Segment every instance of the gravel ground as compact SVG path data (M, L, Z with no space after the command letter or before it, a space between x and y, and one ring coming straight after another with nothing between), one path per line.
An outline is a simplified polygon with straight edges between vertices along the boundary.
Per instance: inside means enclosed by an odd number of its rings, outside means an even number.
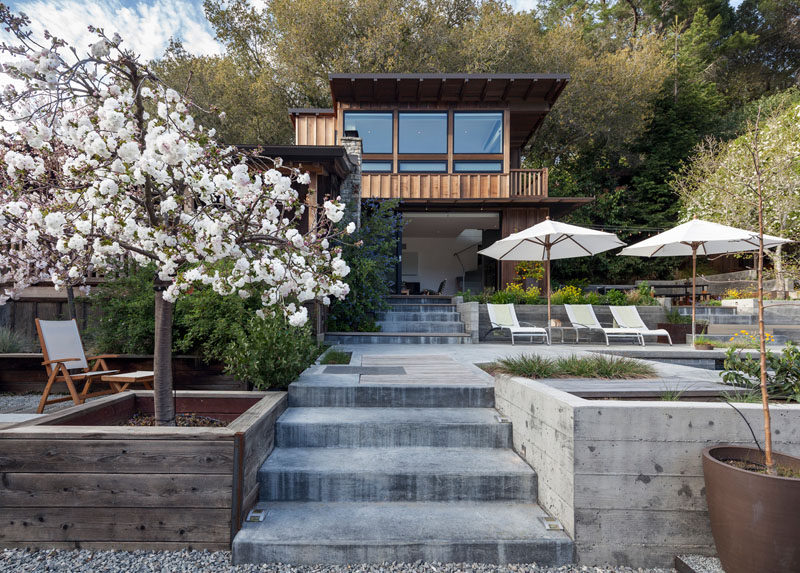
M239 573L260 572L301 573L455 573L459 572L472 573L671 573L672 569L638 569L623 567L602 567L568 566L556 568L544 568L531 564L501 566L478 564L425 563L419 562L411 564L389 563L377 565L323 566L296 566L275 564L230 566L230 552L186 551L176 552L62 550L46 550L30 551L22 549L5 549L0 558L0 572L19 573L47 572L96 573L148 572L167 573Z
M35 413L41 398L41 392L34 394L0 394L0 413ZM50 413L64 408L73 406L74 404L71 400L46 406L44 413ZM62 395L51 393L49 397L59 397ZM96 398L89 398L87 402L92 400Z

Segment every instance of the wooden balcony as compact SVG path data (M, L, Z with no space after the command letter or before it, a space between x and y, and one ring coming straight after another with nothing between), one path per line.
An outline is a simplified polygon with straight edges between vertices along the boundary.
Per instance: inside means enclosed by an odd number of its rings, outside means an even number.
M433 199L480 199L522 197L526 196L547 197L548 191L547 185L548 177L547 169L526 170L522 169L515 169L508 173L473 174L463 173L454 174L402 173L362 173L362 198Z

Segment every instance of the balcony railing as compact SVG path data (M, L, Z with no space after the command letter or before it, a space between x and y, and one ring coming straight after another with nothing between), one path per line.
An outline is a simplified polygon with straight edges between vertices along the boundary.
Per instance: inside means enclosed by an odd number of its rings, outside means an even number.
M547 169L527 170L517 169L507 173L470 174L466 173L443 174L403 173L362 173L362 198L432 199L474 199L507 198L531 196L547 197Z

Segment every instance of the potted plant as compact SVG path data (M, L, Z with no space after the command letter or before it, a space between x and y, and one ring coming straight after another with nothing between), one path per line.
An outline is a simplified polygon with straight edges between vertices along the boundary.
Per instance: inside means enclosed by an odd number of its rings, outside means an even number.
M668 331L674 344L685 344L687 341L687 336L691 336L691 315L681 315L677 309L673 309L666 313L666 323L657 323L657 329L664 329ZM696 326L696 334L705 334L707 329L707 323L703 321L697 321ZM667 342L665 336L663 342Z
M800 367L796 348L788 346L780 357L767 352L764 316L765 201L772 203L771 196L784 193L782 176L797 166L800 155L789 143L797 138L790 131L797 128L793 114L800 110L799 106L778 115L768 123L769 132L762 137L759 130L760 108L757 117L745 135L725 146L722 152L698 156L700 173L698 187L730 195L732 187L740 191L735 199L753 209L758 216L757 257L759 348L758 360L729 351L726 366L728 376L760 388L764 429L764 448L721 445L705 449L702 454L708 508L713 536L722 566L727 573L751 573L756 572L787 573L800 571L800 458L773 452L769 399L776 390L790 394L781 397L797 400L800 395Z
M695 336L694 343L694 348L697 350L713 350L715 347L713 343L710 339L703 335L698 335L700 336Z

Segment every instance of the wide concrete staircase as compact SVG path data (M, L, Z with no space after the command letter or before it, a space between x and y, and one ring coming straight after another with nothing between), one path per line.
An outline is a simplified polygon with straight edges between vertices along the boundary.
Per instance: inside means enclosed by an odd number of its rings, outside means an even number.
M233 563L329 564L434 561L444 562L535 563L555 566L573 562L573 541L562 531L549 531L540 519L547 515L537 504L537 474L511 449L511 426L495 412L492 386L386 384L359 385L358 375L338 367L317 368L316 373L306 374L289 388L290 406L278 421L275 430L276 447L259 471L260 493L258 507L268 510L264 522L246 523L233 541Z
M388 310L378 313L377 324L381 328L380 332L330 332L325 334L325 342L333 344L450 344L472 343L471 336L465 332L465 327L451 297L443 296L391 296L387 298Z

